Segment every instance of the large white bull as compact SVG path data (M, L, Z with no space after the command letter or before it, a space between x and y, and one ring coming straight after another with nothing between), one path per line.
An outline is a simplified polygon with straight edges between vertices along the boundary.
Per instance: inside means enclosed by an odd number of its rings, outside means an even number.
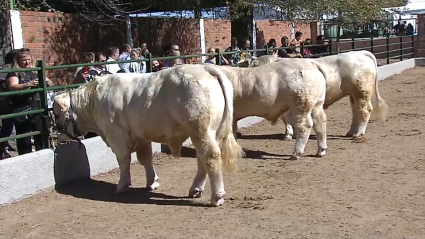
M233 129L235 133L237 129L236 124L237 120L252 116L258 116L270 121L274 124L278 121L281 115L290 109L293 113L295 129L300 136L297 139L294 151L290 159L298 159L303 153L313 126L317 136L318 150L316 155L320 157L325 155L327 147L326 138L326 116L323 110L323 104L325 99L326 85L326 73L320 64L312 60L306 60L294 59L293 61L287 62L276 62L254 68L237 68L224 66L220 67L232 82L234 91L234 124Z
M388 113L388 106L379 94L377 74L377 61L374 55L368 51L363 50L359 51L355 51L314 59L325 67L328 72L326 96L326 100L324 104L325 109L345 96L349 96L352 110L352 121L350 129L346 134L347 137L361 138L363 137L372 112L375 117L382 121L385 121ZM291 112L287 112L281 119L286 123L286 138L290 139L294 134L290 116ZM274 61L291 61L294 59L282 58L277 58L265 57L264 59L258 58L255 66L267 64ZM376 97L376 103L373 107L371 101L374 90Z
M138 161L145 167L147 188L153 191L159 187L158 177L152 163L152 153L151 142L157 142L169 145L173 156L178 157L183 143L190 136L197 153L198 171L189 192L190 197L200 197L204 189L205 182L208 174L211 185L211 205L216 206L223 204L225 193L221 166L236 170L236 160L243 156L243 150L236 141L232 132L233 112L233 89L231 83L224 73L214 66L190 65L183 65L153 73L141 74L123 73L98 77L95 81L87 83L72 91L58 95L54 99L54 110L58 126L70 138L85 134L89 131L97 132L116 155L120 170L120 178L116 189L117 193L127 191L131 182L130 170L131 152L137 152Z

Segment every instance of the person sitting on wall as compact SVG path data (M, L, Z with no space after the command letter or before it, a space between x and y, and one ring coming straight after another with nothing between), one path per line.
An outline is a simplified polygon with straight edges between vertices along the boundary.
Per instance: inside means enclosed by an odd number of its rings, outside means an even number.
M91 52L84 52L83 55L83 62L81 63L94 63L95 61L95 55ZM74 74L74 78L77 77L78 72L80 72L83 67L77 67L77 68ZM88 68L92 68L91 66Z
M120 55L119 56L119 61L123 61L130 60L131 58L130 54L131 54L132 47L128 44L124 44L123 49ZM124 70L124 72L130 72L129 69L130 63L119 63L120 69Z
M217 64L216 60L216 56L212 55L210 55L206 57L208 58L203 62L206 63L213 64ZM220 55L221 59L221 65L229 65L229 63L227 59L222 55ZM212 54L216 53L216 52L215 48L211 47L210 47L207 52L208 54Z
M301 53L300 47L302 43L301 38L304 35L300 32L298 30L295 34L295 38L291 41L289 45L292 47L295 47L295 52L297 53Z
M75 78L73 84L80 84L88 82L94 80L96 76L99 76L105 74L110 74L110 73L106 71L105 65L100 65L96 66L82 67L81 68L77 73ZM106 62L106 57L103 52L99 52L95 54L95 62Z
M169 59L165 60L164 64L164 68L170 68L175 66L176 65L180 64L184 64L184 61L185 62L183 58L178 58L176 59ZM180 49L178 45L174 44L172 44L167 54L167 56L180 56Z
M157 60L152 60L152 72L157 72L163 69L163 67L159 61ZM154 57L152 58L156 58L158 57Z
M294 53L294 50L286 47L290 46L289 45L289 39L287 36L283 36L281 39L281 48L278 49L278 56L282 58L301 58L302 56L302 55L298 53ZM286 48L283 48L284 47Z
M238 45L237 47L238 41L236 37L232 37L231 42L231 46L230 46L224 51L227 52L239 51L232 54L226 54L225 56L229 63L229 65L234 65L238 63L241 59L240 47L239 49Z
M326 41L324 35L318 35L316 38L316 45L311 48L313 56L314 54L315 56L313 57L319 57L328 54L329 43Z
M312 42L310 38L307 38L302 44L304 52L303 51L303 56L308 58L309 57L311 56L312 52Z
M273 48L276 48L277 44L276 40L273 38L271 38L267 44L268 50L267 55L274 55L276 53L276 49Z
M38 113L29 115L14 117L14 123L17 135L37 131L43 132L43 130L47 129L47 119L42 114ZM35 88L39 86L37 75L33 72L29 72L11 73L7 74L6 79L8 90L13 91L17 91ZM13 113L19 113L41 108L40 97L39 93L28 93L18 95L10 96ZM21 48L15 57L13 64L13 68L30 68L34 67L34 61L32 56L30 50L26 48ZM31 137L27 137L23 138L17 139L17 144L18 154L21 155L32 152L32 148ZM40 150L48 146L43 143L48 140L43 140L46 134L33 135L35 150ZM46 82L47 86L53 86L52 82L46 77Z
M145 64L147 62L142 61L140 62L131 62L129 67L129 71L133 73L146 73L146 69ZM141 52L139 49L135 48L136 49L132 49L131 54L131 59L135 60L139 60L145 59L143 58L145 57L141 56Z

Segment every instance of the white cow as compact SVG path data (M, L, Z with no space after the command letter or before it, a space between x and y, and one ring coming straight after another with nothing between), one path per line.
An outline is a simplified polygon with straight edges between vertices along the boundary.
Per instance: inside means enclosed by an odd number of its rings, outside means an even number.
M237 120L252 116L258 116L270 121L274 124L278 121L281 115L290 109L294 113L295 129L301 136L297 138L295 149L290 159L296 160L303 154L305 146L307 142L314 122L314 128L317 135L318 150L316 155L320 157L324 156L327 148L326 137L326 116L323 110L323 104L325 99L326 85L326 73L321 65L315 61L308 61L297 59L289 62L276 62L254 68L238 68L222 66L220 67L232 82L234 91L234 124L233 129L235 133L237 129L236 124Z
M384 122L388 114L388 106L379 94L377 74L377 61L374 55L368 51L362 50L360 51L353 51L336 55L328 56L316 59L315 60L325 67L328 72L326 96L326 100L324 104L324 109L326 109L331 105L347 95L349 96L352 110L352 121L350 129L345 136L357 138L358 139L363 137L372 112L375 117ZM281 119L286 123L286 138L291 139L294 134L290 116L291 112L287 112ZM273 62L273 58L268 57L262 60L261 57L256 60L258 65L268 64L269 62ZM374 90L376 97L376 103L373 107L371 101ZM275 58L275 61L292 61L292 59L286 58Z
M54 110L58 126L69 138L74 138L78 135L83 135L90 131L98 133L116 155L120 170L120 178L116 189L117 193L127 191L131 182L130 170L131 152L137 152L138 161L144 166L146 174L147 188L153 191L159 187L158 177L152 163L152 153L151 142L157 142L169 145L173 156L178 157L184 141L190 137L197 152L198 171L189 192L190 197L200 197L204 189L205 182L208 174L211 185L211 205L218 206L224 203L224 198L225 193L221 165L236 171L236 163L238 158L243 157L244 152L235 139L232 131L233 113L233 89L231 83L224 73L214 66L208 65L183 65L153 73L142 74L122 73L98 77L95 81L87 83L76 89L56 96L54 100Z

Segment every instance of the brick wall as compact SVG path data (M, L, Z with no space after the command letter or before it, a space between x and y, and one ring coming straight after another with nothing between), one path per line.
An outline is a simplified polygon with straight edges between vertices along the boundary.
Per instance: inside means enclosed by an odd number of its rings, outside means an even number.
M178 44L182 55L196 54L201 52L199 25L199 20L195 19L169 18L132 18L133 36L134 43L138 46L141 42L146 42L151 53L159 56L162 52L162 49L165 44Z
M60 65L64 64L77 63L82 61L82 53L86 51L102 51L113 45L121 47L125 40L125 26L123 22L118 22L114 27L108 26L102 26L84 19L76 15L55 13L21 11L21 18L24 47L29 48L35 59L44 59L47 65ZM75 69L59 70L47 72L47 76L59 82L70 82Z
M276 21L262 20L260 21L256 21L256 36L257 40L256 44L258 49L263 48L264 45L267 44L270 39L273 38L277 41L277 45L280 46L280 40L283 36L287 36L291 40L291 23L287 21ZM302 23L298 23L300 24L295 24L295 32L299 31L303 33L302 39L310 38L312 37L310 24Z
M218 48L223 50L229 47L231 42L231 21L227 20L211 19L204 19L205 44L206 52L210 46L211 47Z
M121 47L125 39L125 26L123 22L117 22L115 27L107 26L103 26L86 20L80 17L69 14L39 12L21 11L21 17L23 36L23 40L26 47L31 49L37 59L43 59L50 64L56 65L66 63L72 63L80 61L84 51L101 51L113 45Z

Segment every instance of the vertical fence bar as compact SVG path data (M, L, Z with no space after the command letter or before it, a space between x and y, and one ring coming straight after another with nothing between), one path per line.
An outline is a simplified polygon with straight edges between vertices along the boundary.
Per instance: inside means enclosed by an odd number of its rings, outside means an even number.
M216 48L215 50L217 54L215 57L216 65L222 65L222 61L221 56L222 56L219 48Z
M39 87L43 89L43 92L39 93L40 97L41 108L45 110L44 111L42 117L43 122L42 123L42 132L41 132L43 143L43 148L47 149L50 148L50 143L49 139L50 135L49 126L48 120L49 121L48 107L47 96L47 90L46 79L45 64L43 60L38 60L37 63L37 67L40 67L40 70L38 72Z
M415 38L413 34L411 37L411 42L412 40L411 45L412 48L411 49L411 58L415 58L415 51L414 44Z
M400 61L404 60L403 59L403 48L402 50L403 45L402 47L403 39L401 35L400 38L400 42L399 46L400 52Z
M332 45L333 45L332 39L329 39L329 54L332 55L333 53L333 49Z
M389 46L390 42L389 39L389 35L388 33L386 40L386 44L387 52L386 50L387 54L387 64L390 64L390 44Z
M355 39L356 38L352 37L352 49L354 52L355 48Z
M148 61L145 62L147 66L147 73L151 73L152 71L152 55L150 52L148 55Z
M371 43L370 41L371 47L371 53L374 54L374 39L372 34L371 39Z
M263 47L267 50L265 50L265 55L268 55L269 53L268 45L267 44Z
M300 47L300 51L302 51L300 53L303 58L304 58L304 44L302 43Z

